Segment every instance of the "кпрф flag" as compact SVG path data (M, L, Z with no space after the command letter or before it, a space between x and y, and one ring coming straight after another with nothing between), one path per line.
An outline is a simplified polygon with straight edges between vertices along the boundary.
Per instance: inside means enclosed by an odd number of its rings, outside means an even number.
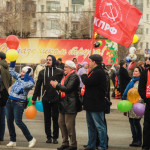
M93 33L96 32L101 35L115 42L124 46L129 47L133 40L133 37L138 27L138 24L142 15L142 13L135 7L125 0L97 0L96 2L95 15L94 20L94 24Z

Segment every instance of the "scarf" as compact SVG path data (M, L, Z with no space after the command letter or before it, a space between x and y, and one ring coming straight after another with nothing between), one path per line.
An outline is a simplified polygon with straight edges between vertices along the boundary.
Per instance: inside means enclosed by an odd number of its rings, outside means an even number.
M135 77L137 78L133 77L132 79L128 84L123 94L122 98L123 100L127 99L127 94L130 89L133 88L134 85L136 81L137 81L141 78L139 77Z
M66 78L73 73L77 71L75 70L70 71L63 79L62 78L61 85L64 85ZM59 91L61 95L61 98L64 98L66 96L65 92Z

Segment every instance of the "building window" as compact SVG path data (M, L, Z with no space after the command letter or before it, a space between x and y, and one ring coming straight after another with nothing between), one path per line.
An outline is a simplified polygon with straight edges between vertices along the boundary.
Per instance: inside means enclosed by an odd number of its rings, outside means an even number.
M146 14L146 20L149 21L149 14Z
M69 30L68 29L68 24L65 24L65 31Z
M147 27L146 29L146 35L150 34L149 33L149 29Z
M84 5L84 1L86 0L72 0L72 4L80 4Z
M60 29L60 25L58 20L48 20L50 21L46 21L48 22L47 26L48 30L55 29L55 30L59 30Z
M6 7L7 11L10 11L11 9L11 4L13 3L9 2L6 2Z
M60 9L60 2L58 1L48 1L46 2L47 10L48 11L59 11Z
M35 21L34 24L33 28L36 29L37 29L37 23Z
M35 13L32 13L32 18L35 18Z
M150 43L146 42L146 49L149 49L149 44Z
M41 12L45 11L44 10L44 5L41 5Z
M141 41L140 46L141 50L143 47L143 43Z
M149 8L149 0L147 0L147 8Z
M44 23L42 21L41 26L41 30L44 30Z
M73 11L73 13L82 12L83 10L83 5L72 5Z
M78 30L78 24L73 24L73 30Z

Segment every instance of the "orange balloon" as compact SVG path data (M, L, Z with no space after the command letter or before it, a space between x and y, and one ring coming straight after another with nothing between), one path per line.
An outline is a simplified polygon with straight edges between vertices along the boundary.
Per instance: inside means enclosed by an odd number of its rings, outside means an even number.
M33 106L28 107L25 112L26 117L29 119L34 119L36 117L37 113L37 108L36 110L35 106L31 105Z
M133 104L137 103L140 97L140 96L137 89L136 88L132 88L128 91L127 96L129 101Z

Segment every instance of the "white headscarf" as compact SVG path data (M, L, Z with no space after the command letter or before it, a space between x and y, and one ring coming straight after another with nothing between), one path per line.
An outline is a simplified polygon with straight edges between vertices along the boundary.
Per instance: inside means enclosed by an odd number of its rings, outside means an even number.
M72 69L76 69L76 66L74 62L70 60L68 60L64 63L67 65Z

